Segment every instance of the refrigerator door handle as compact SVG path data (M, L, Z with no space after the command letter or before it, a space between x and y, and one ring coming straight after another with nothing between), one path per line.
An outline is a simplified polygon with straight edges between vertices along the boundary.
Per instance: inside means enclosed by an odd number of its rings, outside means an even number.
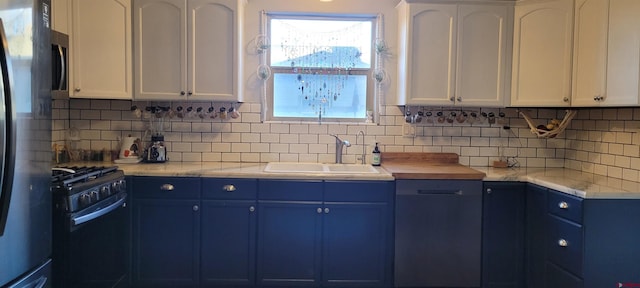
M15 148L14 117L14 112L11 89L10 78L11 67L9 53L8 43L2 20L0 18L0 78L0 89L2 89L2 101L0 105L0 140L0 213L0 237L4 234L8 213L13 183L13 169L15 162L15 153L13 153Z

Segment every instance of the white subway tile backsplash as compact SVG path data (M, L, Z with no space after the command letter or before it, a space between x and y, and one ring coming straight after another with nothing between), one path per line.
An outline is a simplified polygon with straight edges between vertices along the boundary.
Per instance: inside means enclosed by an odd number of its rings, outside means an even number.
M523 118L518 115L518 109L477 109L476 112L504 112L506 117L495 124L479 123L429 123L425 120L413 125L417 136L403 137L404 107L384 106L378 124L279 122L261 123L260 103L243 103L236 106L241 115L239 119L175 118L166 120L164 135L170 161L251 162L286 161L301 162L334 162L335 139L328 134L336 134L343 139L349 140L353 146L345 149L344 162L355 162L361 153L361 138L355 135L361 130L365 132L366 151L369 155L374 142L379 142L382 152L452 152L460 155L460 164L486 166L501 155L515 158L521 167L563 167L626 179L639 179L640 169L640 108L585 109L580 111L567 130L555 139L538 139L531 132ZM134 102L123 100L100 100L73 99L53 101L53 142L64 143L65 131L70 127L77 127L81 132L80 146L85 149L116 149L120 138L129 134L142 138L149 127L149 120L136 118L130 111L132 104L142 108L150 102ZM564 109L527 109L537 123L545 123L552 119L562 119L566 113ZM169 102L151 104L176 107ZM426 111L437 112L439 108L424 107ZM411 107L412 112L420 111L420 107ZM511 129L503 129L502 125L509 125ZM205 103L198 106L207 107L211 103Z
M212 143L211 145L212 152L226 153L231 152L231 143Z
M264 153L269 152L270 145L267 143L251 143L250 150L251 152L256 153Z
M212 143L192 143L192 151L195 152L212 152Z

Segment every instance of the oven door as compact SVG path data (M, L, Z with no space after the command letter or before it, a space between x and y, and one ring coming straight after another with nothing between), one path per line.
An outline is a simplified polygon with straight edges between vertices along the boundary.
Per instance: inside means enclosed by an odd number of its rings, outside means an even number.
M129 219L130 211L126 204L126 193L112 196L99 210L93 206L74 214L58 215L60 217L54 217L54 268L54 288L119 288L128 286L129 244ZM91 209L90 213L86 213L87 209Z

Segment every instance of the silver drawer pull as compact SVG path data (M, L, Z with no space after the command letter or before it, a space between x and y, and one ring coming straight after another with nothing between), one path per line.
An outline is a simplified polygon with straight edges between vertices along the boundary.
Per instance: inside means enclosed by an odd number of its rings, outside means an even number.
M318 214L322 213L323 209L322 211L322 208L317 208L317 213L320 213Z
M560 239L559 241L558 239L558 245L561 247L566 247L568 246L568 242L564 239Z
M230 184L231 185L225 185L221 188L225 191L228 192L232 192L236 191L236 187L234 185Z
M175 189L174 185L170 184L164 184L160 186L160 190L167 191L173 191Z
M255 207L254 206L250 206L249 209L250 212L254 212L255 211Z
M562 201L562 203L561 201L558 205L558 207L561 209L568 209L569 206L567 202Z

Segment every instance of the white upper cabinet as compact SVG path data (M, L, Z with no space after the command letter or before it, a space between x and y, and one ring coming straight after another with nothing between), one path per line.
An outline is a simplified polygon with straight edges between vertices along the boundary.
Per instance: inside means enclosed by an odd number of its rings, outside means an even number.
M135 96L136 100L187 100L227 101L231 102L242 101L240 80L242 75L240 70L242 0L136 0L134 6Z
M511 6L506 5L464 4L443 4L409 3L401 2L398 7L399 15L399 77L398 92L400 96L400 105L457 105L491 107L501 107L505 105L507 86L506 79L510 51L509 47L511 26Z
M577 0L575 10L575 17L573 95L572 106L635 106L640 104L639 83L640 79L640 16L640 0Z
M559 107L571 105L572 45L573 21L573 0L556 0L544 2L525 1L515 6L511 95L511 106Z
M52 0L51 2L52 12L51 10L52 18L52 25L51 29L68 35L70 34L69 21L68 22L69 16L70 4L69 0Z
M81 98L116 99L132 99L131 14L130 0L72 0L71 4L72 18L72 31L70 39L70 48L72 57L70 67L70 97Z

